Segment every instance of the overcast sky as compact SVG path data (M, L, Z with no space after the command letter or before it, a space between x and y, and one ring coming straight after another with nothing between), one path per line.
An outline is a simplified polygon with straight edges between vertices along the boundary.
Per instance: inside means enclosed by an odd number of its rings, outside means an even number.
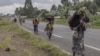
M0 13L4 13L5 14L9 13L13 14L16 8L17 7L21 7L19 6L23 7L25 2L25 0L0 0ZM56 4L56 5L60 4L60 0L32 0L32 3L34 7L38 7L40 9L46 9L50 10L50 9L52 5L52 4Z

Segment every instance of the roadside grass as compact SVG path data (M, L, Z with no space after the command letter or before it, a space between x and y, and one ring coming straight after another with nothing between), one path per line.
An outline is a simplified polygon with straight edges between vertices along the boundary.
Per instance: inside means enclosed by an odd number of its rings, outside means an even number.
M24 56L33 56L32 52L26 49L24 49Z
M59 49L50 44L49 42L42 39L33 35L34 34L31 34L19 28L18 30L17 28L17 33L18 31L20 35L30 41L29 45L30 44L32 46L34 47L32 48L37 48L42 50L46 52L47 53L46 56L69 56L67 54L63 52Z
M100 29L100 15L90 15L89 19L90 17L90 23L92 28L96 28Z
M55 24L67 25L68 25L67 20L68 19L55 19Z
M16 48L13 46L11 46L11 35L9 34L10 35L6 35L3 40L0 44L0 49L5 50L9 49L8 48L12 51L16 51Z
M66 53L62 52L59 48L55 47L50 43L49 42L38 37L34 35L33 34L26 31L20 28L17 24L13 23L8 20L4 20L0 21L0 30L3 30L1 29L6 30L12 30L19 34L21 37L27 39L29 41L29 45L30 45L34 48L42 50L45 52L45 56L68 56ZM27 53L27 55L31 56L31 52L27 50L24 50L25 53ZM5 45L9 47L9 43L11 39L7 38L9 40L5 40L5 42L8 42L6 44L8 45ZM5 44L5 43L4 42L4 44ZM3 44L2 43L2 45L3 45Z
M4 50L7 50L5 49L9 47L10 49L10 45L11 39L9 35L8 35L6 36L5 36L2 42L1 44L0 42L0 48Z

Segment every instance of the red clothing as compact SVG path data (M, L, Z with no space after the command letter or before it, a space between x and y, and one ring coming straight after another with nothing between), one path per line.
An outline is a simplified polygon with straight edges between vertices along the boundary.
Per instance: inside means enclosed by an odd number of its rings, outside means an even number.
M38 25L39 24L39 20L37 19L33 19L33 23L34 25Z

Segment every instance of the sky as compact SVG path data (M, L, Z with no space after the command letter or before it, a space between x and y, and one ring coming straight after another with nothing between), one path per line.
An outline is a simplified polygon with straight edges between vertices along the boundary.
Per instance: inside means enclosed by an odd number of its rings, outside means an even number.
M23 7L25 2L25 0L0 0L0 13L6 14L11 13L9 14L14 14L15 9L18 7ZM33 7L38 7L40 9L45 9L50 10L51 6L54 4L59 5L57 4L61 4L60 1L62 0L32 0L32 3Z

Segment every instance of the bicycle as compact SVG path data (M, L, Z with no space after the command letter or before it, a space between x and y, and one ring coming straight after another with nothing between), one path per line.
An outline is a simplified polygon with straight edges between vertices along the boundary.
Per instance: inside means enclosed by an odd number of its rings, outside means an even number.
M77 32L77 28L73 30L75 31L73 38L73 48L72 46L73 56L75 56L77 54L83 56L84 56L84 49L85 51L84 44L84 29L83 31L84 28L81 24L78 29L79 29Z

